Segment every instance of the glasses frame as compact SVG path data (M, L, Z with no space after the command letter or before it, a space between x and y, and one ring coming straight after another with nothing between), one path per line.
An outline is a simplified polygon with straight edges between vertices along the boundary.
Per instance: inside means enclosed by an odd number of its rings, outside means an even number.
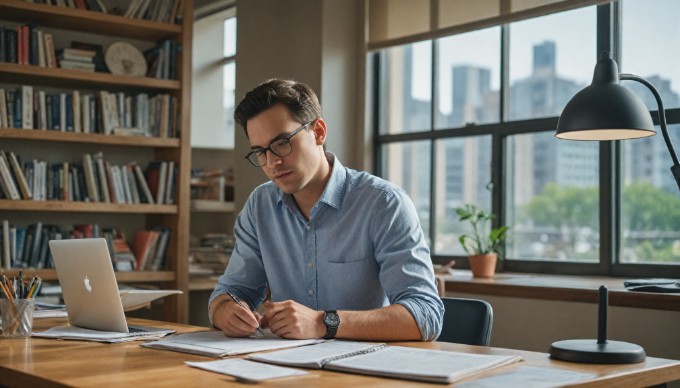
M291 139L300 132L306 127L313 123L317 119L314 119L304 124L289 134L281 138L273 140L268 147L255 149L245 155L245 159L246 159L252 164L256 167L263 167L267 162L266 156L268 151L275 155L279 157L283 157L289 155L292 151L292 146ZM290 146L290 151L282 155L273 150L272 147L275 143L283 142L281 141L288 143ZM251 159L251 156L259 154L265 155L265 159L264 163L260 164L259 159L260 158L256 158L257 163Z

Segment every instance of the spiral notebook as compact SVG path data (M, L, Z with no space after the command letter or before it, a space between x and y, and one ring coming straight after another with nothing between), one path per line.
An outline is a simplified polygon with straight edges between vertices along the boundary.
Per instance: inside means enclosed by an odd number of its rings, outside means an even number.
M319 344L268 353L248 355L247 359L281 365L331 370L404 379L441 383L453 383L499 367L522 361L520 356L509 356L474 354L396 346L392 346L382 343L373 343L342 341L330 341Z

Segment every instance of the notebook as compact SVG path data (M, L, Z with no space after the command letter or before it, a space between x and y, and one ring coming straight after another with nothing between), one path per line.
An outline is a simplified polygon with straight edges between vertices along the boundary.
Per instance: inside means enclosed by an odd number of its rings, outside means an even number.
M170 331L140 326L128 326L125 316L106 240L102 238L86 239L54 240L49 241L50 249L54 262L70 324L81 328L106 332L140 335Z

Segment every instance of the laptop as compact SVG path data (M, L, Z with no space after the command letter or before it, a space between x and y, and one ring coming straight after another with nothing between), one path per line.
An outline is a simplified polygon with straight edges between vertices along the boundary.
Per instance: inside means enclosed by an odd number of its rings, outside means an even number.
M70 325L93 330L122 333L147 334L164 330L139 326L128 326L125 315L106 240L102 238L84 239L54 240L49 241L49 246L54 262L69 320Z

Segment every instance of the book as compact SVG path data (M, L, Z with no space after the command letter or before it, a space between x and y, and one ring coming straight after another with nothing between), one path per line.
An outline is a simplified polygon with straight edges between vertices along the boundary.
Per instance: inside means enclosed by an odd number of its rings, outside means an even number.
M298 349L291 349L263 354L249 355L247 359L283 365L323 369L412 380L440 383L453 383L474 375L517 362L521 361L521 357L464 353L378 344L370 344L358 342L334 341Z
M196 362L186 361L185 364L197 368L202 369L235 377L245 382L260 382L272 379L294 376L303 376L308 374L308 372L294 369L275 366L239 359L226 359L201 362Z
M236 338L226 337L221 331L213 330L214 331L197 332L177 335L160 340L141 344L141 346L155 349L175 351L218 358L222 357L269 350L273 350L310 345L325 341L321 339L291 340L277 337L272 334L266 336L262 336L243 338Z
M145 269L150 258L153 259L159 235L159 232L151 230L141 230L136 232L134 238L132 246L132 251L136 258L136 270L140 271Z
M135 268L136 261L135 257L125 239L121 238L113 239L113 254L112 258L114 269L117 271L133 271Z
M10 164L20 190L23 199L32 199L32 193L22 170L20 164L16 155L12 152L8 152L7 157Z

